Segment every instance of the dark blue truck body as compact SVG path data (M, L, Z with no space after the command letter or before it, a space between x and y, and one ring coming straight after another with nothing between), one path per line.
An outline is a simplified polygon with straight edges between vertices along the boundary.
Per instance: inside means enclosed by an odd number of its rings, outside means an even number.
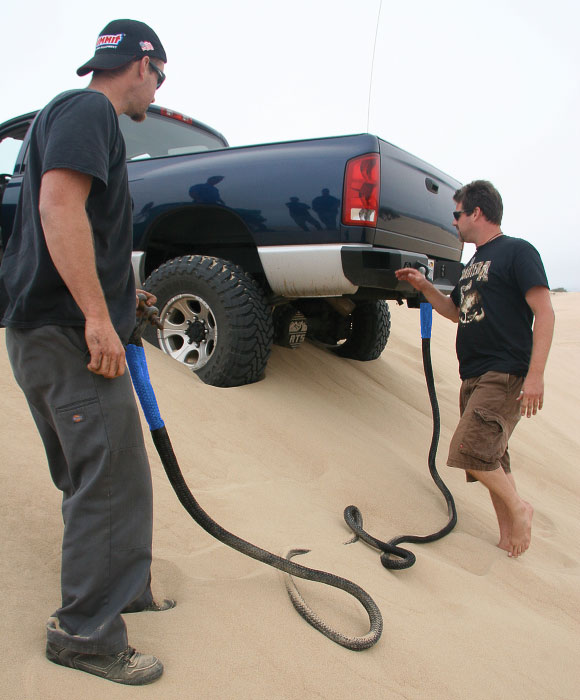
M292 347L308 336L354 359L374 359L384 347L390 326L386 299L417 305L417 293L407 284L396 281L394 270L406 264L423 268L441 290L448 293L459 277L462 245L452 224L453 192L461 183L374 135L366 134L230 148L222 135L197 121L152 105L144 125L120 119L127 146L129 182L133 205L134 269L139 283L147 283L159 297L168 332L154 337L164 350L192 367L205 382L224 386L254 381L262 374L266 360L251 360L257 366L249 373L222 379L205 367L233 360L217 360L229 321L222 318L220 336L216 325L220 300L206 304L209 293L187 284L208 258L240 270L255 287L271 319L258 345L267 346L260 354L267 358L272 338ZM26 162L27 130L35 114L30 114L0 125L0 140L11 137L24 141L12 173L3 177L0 220L3 246L9 238ZM159 287L168 286L158 268L176 272L168 291ZM182 300L174 279L182 279L188 306ZM354 336L363 333L368 340L363 350ZM179 261L178 269L166 267L170 261Z

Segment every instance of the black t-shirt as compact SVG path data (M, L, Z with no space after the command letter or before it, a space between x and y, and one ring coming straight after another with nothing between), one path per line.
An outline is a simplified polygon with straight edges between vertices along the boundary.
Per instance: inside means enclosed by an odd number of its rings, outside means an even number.
M132 241L132 214L127 175L125 146L115 110L104 94L91 90L74 90L60 94L40 112L32 126L27 165L13 227L0 268L0 282L7 296L0 311L4 325L17 328L31 328L50 324L68 326L85 326L84 316L54 266L46 245L39 213L39 195L42 176L52 169L68 169L91 175L93 179L86 209L93 233L97 271L113 324L122 341L126 343L135 325L135 286L131 263Z
M533 314L525 299L525 294L534 286L548 287L547 277L539 254L532 245L521 239L502 235L480 247L464 269L459 282L450 296L459 310L459 321L456 344L461 379L479 376L488 371L494 371L523 376L527 374L531 354Z

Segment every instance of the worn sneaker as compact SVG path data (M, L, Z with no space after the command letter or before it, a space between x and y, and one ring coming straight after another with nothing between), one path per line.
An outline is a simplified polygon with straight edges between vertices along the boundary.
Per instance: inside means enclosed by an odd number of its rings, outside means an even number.
M46 658L56 664L86 672L117 683L132 685L143 685L153 682L163 674L163 665L156 657L139 653L130 646L124 651L117 654L106 655L86 654L79 653L56 645L49 642L46 648Z
M132 605L130 605L123 610L122 609L122 614L141 612L164 611L174 608L176 605L176 601L172 599L164 599L160 604L152 600L152 603L145 607L138 608Z

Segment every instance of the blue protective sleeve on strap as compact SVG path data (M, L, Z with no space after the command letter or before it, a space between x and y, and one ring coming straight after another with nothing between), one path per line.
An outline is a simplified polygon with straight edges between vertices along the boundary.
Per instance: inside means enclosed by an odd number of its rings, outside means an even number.
M138 396L145 416L151 431L155 430L164 426L164 422L161 418L155 395L150 381L144 349L144 348L130 344L126 346L126 358L135 390Z
M432 322L432 305L429 303L421 303L420 308L421 337L424 339L431 338Z

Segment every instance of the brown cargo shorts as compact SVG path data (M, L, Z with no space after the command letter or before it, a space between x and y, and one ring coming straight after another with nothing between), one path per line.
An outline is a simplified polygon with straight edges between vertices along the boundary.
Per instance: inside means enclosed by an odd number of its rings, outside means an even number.
M520 403L518 399L525 377L490 371L478 377L463 380L460 391L460 420L451 441L447 465L468 470L492 471L502 467L506 473L510 472L510 459L508 451L508 440L520 418ZM477 481L470 474L466 474L467 481Z

